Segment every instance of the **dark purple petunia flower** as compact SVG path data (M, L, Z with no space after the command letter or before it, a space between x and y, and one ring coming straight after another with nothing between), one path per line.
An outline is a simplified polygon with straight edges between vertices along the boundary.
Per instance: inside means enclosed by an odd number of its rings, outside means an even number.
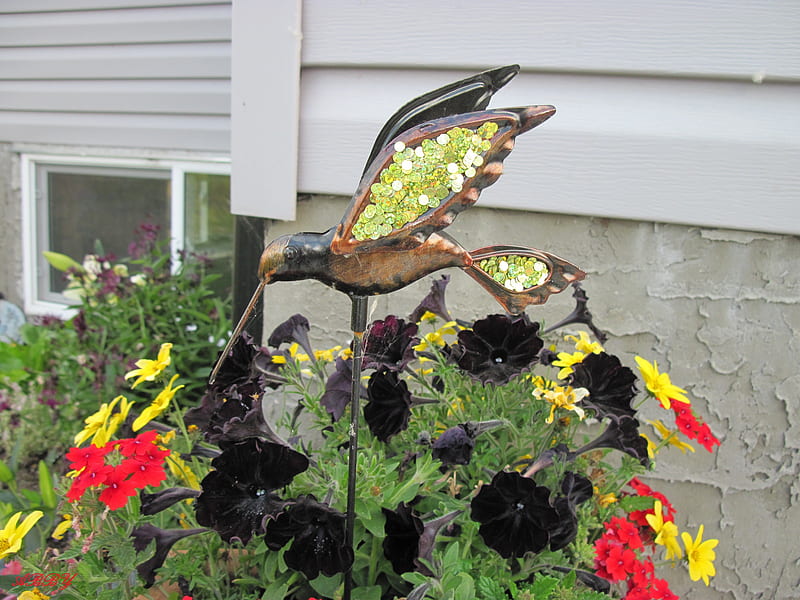
M559 516L559 520L556 526L550 530L550 549L555 551L563 548L573 541L577 535L578 525L578 519L576 511L577 506L592 497L593 489L591 481L585 477L571 472L566 472L562 481L561 488L563 495L555 499L552 504Z
M433 561L433 550L437 534L463 511L457 510L440 517L424 523L412 509L404 503L400 503L394 512L383 507L382 511L386 519L384 529L386 536L383 542L384 555L392 564L393 568L397 574L413 571L418 571L426 575L433 576L433 574L425 564Z
M547 329L545 334L570 324L579 323L587 325L592 331L595 336L601 343L605 343L608 337L606 333L598 329L593 322L593 317L587 306L588 302L588 297L578 281L572 284L574 289L573 296L576 300L576 307L569 315L559 322Z
M282 343L292 343L297 342L303 349L308 356L313 358L314 354L308 335L310 328L309 320L301 314L296 314L276 327L268 339L268 345L275 348L279 348Z
M600 436L573 453L574 456L599 448L610 448L622 451L637 459L645 468L651 464L647 449L647 440L638 432L639 421L632 417L625 415L621 417L611 417L608 427Z
M414 347L421 340L417 337L418 327L415 323L406 323L404 319L399 319L393 315L389 315L384 321L378 320L373 322L369 327L364 338L364 348L363 369L388 369L394 371L402 371L414 358Z
M481 524L479 532L485 543L505 558L523 556L528 552L540 553L550 542L550 531L557 527L561 517L549 503L550 491L547 487L537 485L532 479L524 477L518 473L501 471L496 474L490 484L484 484L471 503L471 518Z
M631 407L631 402L637 393L636 383L637 378L631 369L622 365L618 357L602 352L598 354L590 354L573 366L573 372L570 376L570 384L575 388L579 387L586 388L589 392L589 397L583 400L582 404L595 410L598 418L609 416L635 415L636 410Z
M469 422L457 425L446 430L432 443L432 454L434 458L440 460L444 466L469 464L475 444L476 438L481 434L503 424L503 421L493 420L480 422Z
M365 405L363 410L365 419L370 430L379 440L386 442L393 436L407 428L411 412L412 401L410 392L405 381L400 380L396 372L387 370L381 370L373 373L369 380L367 391L369 402Z
M160 512L182 500L193 498L197 498L201 492L192 488L178 487L173 487L154 493L147 493L142 490L139 495L141 504L140 509L141 514L146 515L152 515Z
M133 545L136 552L142 552L154 539L156 543L156 549L154 554L151 558L137 566L137 571L144 581L147 588L151 587L155 582L155 571L162 566L172 547L178 541L186 537L208 531L204 528L192 529L177 529L165 530L149 524L145 524L134 529L131 535L133 539Z
M414 310L409 317L409 321L417 324L426 312L430 312L440 317L448 322L453 320L446 307L445 300L445 290L450 280L450 276L445 274L439 278L433 280L429 293Z
M350 402L352 397L352 359L343 359L337 356L335 364L335 370L329 377L325 385L325 391L320 399L320 403L332 417L333 421L338 421L343 414L345 409ZM366 396L362 385L362 397Z
M267 524L264 542L270 550L278 550L293 539L292 545L284 555L284 560L289 567L304 574L309 579L314 579L321 573L329 577L344 572L352 566L354 556L352 549L345 544L345 515L326 504L318 502L312 495L299 497L274 519Z
M274 491L287 485L295 476L308 468L309 462L307 457L285 446L254 438L239 442L222 444L223 453L212 461L213 470L202 481L202 492L196 503L196 515L198 523L215 529L223 540L229 542L235 538L247 545L252 535L263 533L265 518L278 514L285 504Z
M424 524L411 508L404 503L400 503L395 511L382 508L385 519L384 531L386 536L383 541L384 554L391 563L394 570L398 575L415 570L418 553L419 541L424 529Z
M485 384L502 385L537 361L539 352L543 346L543 342L538 335L539 323L531 323L525 315L514 317L496 314L474 322L472 330L463 330L458 333L458 343L451 347L451 355L460 368Z

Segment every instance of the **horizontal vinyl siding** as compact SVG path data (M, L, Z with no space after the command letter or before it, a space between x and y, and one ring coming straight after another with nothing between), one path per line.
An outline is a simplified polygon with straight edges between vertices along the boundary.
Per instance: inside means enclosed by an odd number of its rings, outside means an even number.
M493 97L493 107L533 104L555 104L558 112L544 124L519 138L498 183L484 190L478 202L483 206L523 209L792 233L800 233L798 194L800 187L800 128L797 121L797 86L721 81L694 81L522 73ZM446 82L465 76L466 72L424 72L404 70L304 69L301 88L300 191L353 194L368 152L381 125L403 101Z
M37 0L24 4L15 2L0 4L0 141L203 151L229 153L230 144L230 3L220 2L145 2L79 1L48 2Z
M490 3L480 0L466 0L457 3L408 0L401 2L365 2L361 0L305 0L303 64L316 66L369 65L386 67L471 68L475 69L516 62L531 70L750 78L800 79L800 4L795 0L726 1L665 0L661 1L577 0L566 2L523 1Z

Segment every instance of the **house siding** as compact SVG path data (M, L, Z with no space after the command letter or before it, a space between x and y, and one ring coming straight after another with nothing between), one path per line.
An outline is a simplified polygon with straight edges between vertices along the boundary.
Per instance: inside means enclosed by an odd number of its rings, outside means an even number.
M138 2L134 0L49 2L51 1L7 2L0 6L0 140L21 143L84 145L230 153L230 2L219 2Z

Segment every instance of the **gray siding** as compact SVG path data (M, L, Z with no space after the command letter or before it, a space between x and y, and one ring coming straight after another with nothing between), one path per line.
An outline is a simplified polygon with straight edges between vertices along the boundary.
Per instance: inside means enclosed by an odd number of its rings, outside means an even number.
M230 2L177 1L162 2L137 0L72 0L68 2L49 0L11 1L0 4L0 137L1 141L186 150L228 153L230 145Z

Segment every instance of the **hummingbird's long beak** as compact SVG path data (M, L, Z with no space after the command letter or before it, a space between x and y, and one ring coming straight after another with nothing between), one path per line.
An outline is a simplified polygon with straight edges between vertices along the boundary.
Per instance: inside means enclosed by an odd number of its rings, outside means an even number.
M232 347L241 334L251 315L263 293L265 287L285 261L283 252L287 242L287 238L278 238L269 244L265 249L261 257L258 270L260 281L249 302L226 343L213 368L209 378L208 384L212 386L223 363L228 357Z

